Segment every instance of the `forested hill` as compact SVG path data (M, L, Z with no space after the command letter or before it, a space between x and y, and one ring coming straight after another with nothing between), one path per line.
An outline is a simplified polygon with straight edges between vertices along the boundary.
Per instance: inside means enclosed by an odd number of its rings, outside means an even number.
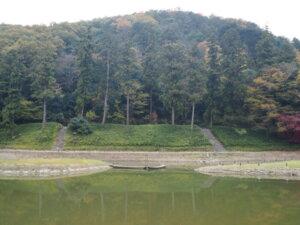
M290 42L287 38L273 36L268 30L261 29L255 24L240 20L201 16L195 13L178 11L148 11L150 12L72 23L62 23L49 26L34 26L0 25L0 108L2 125L11 128L17 123L40 120L55 120L63 122L78 115L84 116L91 120L102 122L148 123L149 121L186 123L190 121L195 108L195 120L200 123L229 124L257 127L274 128L279 115L295 115L299 112L300 102L299 89L300 43L297 38Z

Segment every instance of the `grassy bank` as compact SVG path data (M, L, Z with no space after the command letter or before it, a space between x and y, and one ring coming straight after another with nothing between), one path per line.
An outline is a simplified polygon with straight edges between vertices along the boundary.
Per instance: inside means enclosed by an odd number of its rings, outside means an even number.
M81 159L58 158L49 159L37 158L36 158L31 158L27 159L0 159L0 168L2 165L19 166L54 166L52 167L59 166L83 166L81 167L92 165L96 165L100 166L102 165L106 165L108 164L104 162L99 160Z
M11 136L6 133L8 132L0 128L0 148L19 149L51 149L54 143L61 125L53 122L48 122L44 131L45 132L41 132L41 123L32 123L17 125L15 135L11 137Z
M218 139L228 150L256 151L277 150L300 150L300 144L293 144L281 139L272 136L268 137L264 131L257 131L246 129L241 129L226 127L216 126L212 128L212 131Z
M64 149L98 150L153 150L201 150L211 148L209 141L203 136L199 127L195 127L194 130L190 130L190 126L184 125L131 125L128 127L118 124L108 124L104 125L96 124L92 124L93 134L85 136L76 135L69 131L66 135Z

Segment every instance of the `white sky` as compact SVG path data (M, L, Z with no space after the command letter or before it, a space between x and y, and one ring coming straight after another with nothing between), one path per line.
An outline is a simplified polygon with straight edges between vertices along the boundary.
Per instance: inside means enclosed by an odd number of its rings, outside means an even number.
M184 11L192 11L206 16L213 15L229 18L239 18L256 23L261 27L268 25L271 32L276 35L284 36L290 38L296 37L300 39L300 0L0 0L0 23L29 25L36 24L49 24L52 22L74 22L82 20L90 20L96 18L111 16L122 15L145 11L152 9L172 9L179 8Z

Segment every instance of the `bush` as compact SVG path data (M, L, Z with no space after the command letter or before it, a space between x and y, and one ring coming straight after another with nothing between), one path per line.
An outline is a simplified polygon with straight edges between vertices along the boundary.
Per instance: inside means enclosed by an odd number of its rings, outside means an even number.
M95 113L94 111L89 111L86 113L86 117L88 121L95 121L99 118L98 117Z
M81 117L74 117L76 118L72 118L69 125L69 129L73 132L82 135L87 135L92 133L92 129L88 121Z
M65 118L63 113L59 113L55 115L55 121L62 124L65 124Z

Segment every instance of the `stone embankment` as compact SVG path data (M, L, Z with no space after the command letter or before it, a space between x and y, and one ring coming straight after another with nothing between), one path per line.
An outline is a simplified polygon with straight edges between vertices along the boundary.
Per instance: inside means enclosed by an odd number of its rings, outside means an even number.
M0 168L0 177L42 177L53 177L68 176L72 176L86 174L90 174L105 171L109 169L111 168L108 166L92 166L84 167L62 166L47 166L43 165L39 166L27 165L18 166L12 165L1 165Z
M220 166L209 166L207 167L203 167L196 169L195 170L195 171L203 174L219 176L223 176L244 177L254 177L258 178L279 179L300 180L300 168L262 168L259 167L255 168L249 168L237 167L231 168Z

